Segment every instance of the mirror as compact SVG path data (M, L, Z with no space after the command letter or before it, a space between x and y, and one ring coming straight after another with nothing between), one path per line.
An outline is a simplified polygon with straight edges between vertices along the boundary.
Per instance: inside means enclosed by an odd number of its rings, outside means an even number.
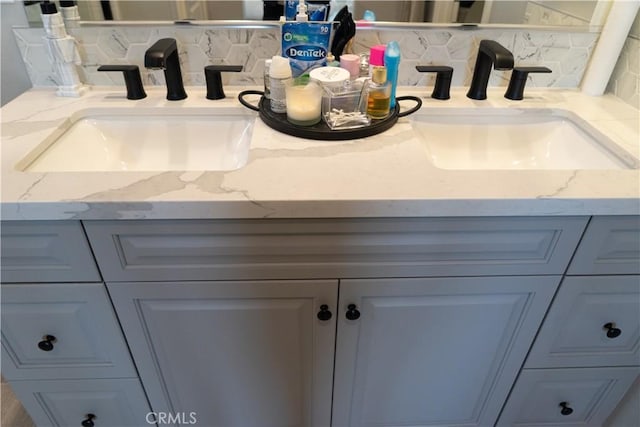
M377 21L392 22L419 22L473 24L500 24L534 26L585 26L598 27L603 25L610 2L606 0L429 0L425 1L413 0L308 0L307 3L330 3L330 19L341 8L347 4L355 19L362 19L365 11L373 11ZM168 21L191 20L271 20L283 13L285 0L78 0L78 8L82 21ZM24 1L29 23L34 26L41 25L39 1Z

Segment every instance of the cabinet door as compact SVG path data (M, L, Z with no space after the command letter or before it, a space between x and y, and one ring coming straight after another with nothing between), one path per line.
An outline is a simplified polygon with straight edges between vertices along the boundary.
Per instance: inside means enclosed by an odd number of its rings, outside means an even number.
M506 427L518 426L529 427L566 426L600 427L611 413L640 373L640 367L624 367L622 368L587 368L565 369L526 369L522 371L505 407L500 417L498 425Z
M153 416L150 412L146 398L138 379L101 379L97 380L17 381L11 383L12 389L38 427L59 426L63 427L68 426L125 427L135 427L155 425Z
M23 284L2 286L2 374L9 379L51 379L129 377L137 377L127 347L104 285L99 283L84 284Z
M526 368L632 365L640 365L640 275L628 276L598 276L588 277L582 276L565 278L526 362Z
M329 426L330 419L337 291L337 281L122 283L107 284L154 411L176 413L195 413L198 423L209 427L268 426ZM326 305L332 316L326 320L320 320L321 305Z
M514 277L372 280L341 280L334 392L333 425L337 427L350 426L484 426L493 425L512 385L559 281L558 276L530 277Z

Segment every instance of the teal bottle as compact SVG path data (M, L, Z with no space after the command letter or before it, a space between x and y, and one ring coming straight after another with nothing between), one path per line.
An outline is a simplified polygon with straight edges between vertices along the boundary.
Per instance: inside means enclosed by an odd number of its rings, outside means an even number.
M387 79L391 85L391 90L390 107L392 111L395 108L396 100L396 90L398 78L399 65L401 57L400 47L397 42L393 41L387 43L384 53L384 65L387 69Z

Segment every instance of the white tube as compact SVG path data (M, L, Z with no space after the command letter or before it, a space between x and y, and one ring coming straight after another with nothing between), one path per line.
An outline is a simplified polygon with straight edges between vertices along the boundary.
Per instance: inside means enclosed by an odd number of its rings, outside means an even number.
M68 7L60 7L60 11L66 28L76 28L79 26L80 16L77 6L72 6Z
M611 0L598 0L594 8L590 22L590 27L599 27L603 26L606 22L606 18L609 13L611 6Z
M636 1L620 0L612 0L614 1L596 47L591 57L590 63L583 79L581 88L584 93L593 96L599 96L603 94L610 78L631 27L640 7L640 2Z

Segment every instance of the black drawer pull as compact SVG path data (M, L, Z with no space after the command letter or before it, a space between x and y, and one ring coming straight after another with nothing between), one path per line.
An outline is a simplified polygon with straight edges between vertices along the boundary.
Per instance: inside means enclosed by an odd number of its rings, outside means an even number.
M91 413L87 414L85 419L81 422L81 426L84 427L94 427L95 425L96 424L92 421L96 418L96 415L95 415Z
M349 304L347 308L346 317L349 320L356 320L360 317L360 313L357 309L355 304Z
M563 416L567 416L572 414L574 410L570 407L569 407L567 402L562 402L558 405L563 409L561 409L561 413Z
M606 334L608 338L612 339L616 338L621 335L622 332L621 329L615 327L615 323L611 322L604 324L602 328L607 330Z
M46 335L42 338L44 339L38 343L38 348L43 351L47 352L53 350L54 346L53 343L57 340L55 336L51 335Z
M320 305L320 310L317 314L317 318L322 321L327 321L331 319L332 318L332 314L330 310L329 309L328 305L324 304Z

